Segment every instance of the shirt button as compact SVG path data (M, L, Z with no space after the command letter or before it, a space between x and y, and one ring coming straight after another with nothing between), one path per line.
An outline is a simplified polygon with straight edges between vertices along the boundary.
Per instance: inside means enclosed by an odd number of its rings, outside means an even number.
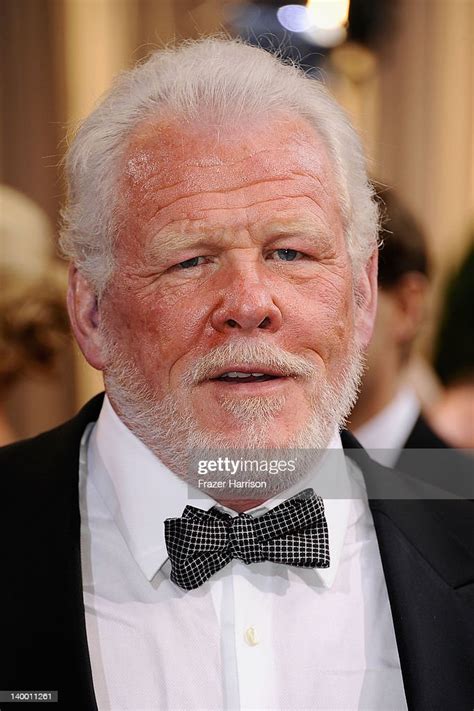
M245 632L244 636L246 643L250 646L255 646L259 644L259 641L254 627L249 627Z

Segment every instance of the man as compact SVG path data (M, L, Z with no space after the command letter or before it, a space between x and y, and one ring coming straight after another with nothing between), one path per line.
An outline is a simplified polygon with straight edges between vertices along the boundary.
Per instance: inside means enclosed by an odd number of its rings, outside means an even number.
M472 311L472 305L474 298L474 221L469 230L469 246L459 265L449 279L444 292L442 312L435 341L434 356L435 367L444 387L442 396L434 404L430 411L430 416L437 430L456 447L474 449L474 317Z
M426 240L423 230L392 189L386 188L378 190L378 198L382 204L383 220L382 244L379 257L378 284L379 288L377 316L373 335L367 356L367 367L364 374L361 391L351 416L351 429L364 447L374 451L373 456L388 466L395 466L404 447L435 447L446 446L434 432L421 412L421 405L417 395L407 376L412 359L414 342L424 323L427 310L430 271Z
M359 143L342 112L319 84L260 50L230 41L209 39L157 54L122 78L80 129L67 159L70 190L62 246L72 260L68 305L75 336L88 362L103 371L107 397L92 400L70 424L3 452L5 516L7 582L1 602L7 618L2 643L9 656L2 673L4 688L57 689L63 709L375 708L402 709L464 708L474 696L470 658L472 647L472 559L466 543L473 514L468 502L368 502L367 494L388 471L372 462L349 435L343 434L348 457L331 457L342 452L339 429L353 403L376 306L377 215ZM232 470L255 452L265 452L260 471ZM319 496L328 480L340 488L324 499Z
M351 430L373 458L383 464L413 473L419 473L420 466L426 470L426 475L432 477L438 462L442 468L448 461L465 472L467 477L472 478L472 464L456 453L413 452L412 450L437 450L451 447L433 429L422 411L421 403L410 380L409 374L413 359L414 344L425 322L429 298L430 267L425 234L415 219L391 188L377 190L377 196L382 205L383 219L382 243L379 256L378 283L378 308L373 336L367 354L367 367L363 375L361 391L350 418Z

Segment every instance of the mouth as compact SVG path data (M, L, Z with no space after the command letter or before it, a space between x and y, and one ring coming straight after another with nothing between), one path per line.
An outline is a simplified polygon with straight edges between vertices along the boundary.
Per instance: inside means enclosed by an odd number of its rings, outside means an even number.
M255 384L271 381L287 379L289 374L263 368L256 366L247 366L243 367L231 367L216 374L207 379L212 382L220 382L235 385L241 385L250 383Z
M237 371L226 373L221 376L211 379L222 382L226 382L236 384L240 384L252 382L254 383L277 379L279 376L270 375L262 373L245 373Z

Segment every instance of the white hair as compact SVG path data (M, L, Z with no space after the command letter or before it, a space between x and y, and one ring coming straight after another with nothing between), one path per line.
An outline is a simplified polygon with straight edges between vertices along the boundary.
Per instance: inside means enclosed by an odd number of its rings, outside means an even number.
M307 120L324 140L334 167L349 254L356 272L366 262L377 242L378 212L367 176L364 156L360 141L345 113L319 81L309 78L298 68L261 49L247 45L241 41L222 38L207 38L195 41L188 41L175 48L156 51L143 63L119 76L109 92L79 128L65 161L69 190L68 203L64 209L60 245L63 254L73 262L101 295L114 269L113 246L117 231L118 186L123 159L130 137L141 122L154 115L171 114L182 120L200 125L203 121L202 115L210 110L215 120L238 122L247 118L262 118L269 122L277 115L292 114Z

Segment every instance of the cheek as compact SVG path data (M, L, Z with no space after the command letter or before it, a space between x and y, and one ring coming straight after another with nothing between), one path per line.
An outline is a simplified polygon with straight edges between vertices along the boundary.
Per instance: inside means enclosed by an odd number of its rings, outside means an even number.
M344 284L338 279L336 284L330 278L320 280L301 289L294 308L297 317L294 321L293 334L299 340L303 340L326 362L339 359L339 355L345 357L347 346L351 339L353 331L354 306L350 286L350 280Z
M126 289L120 295L116 295L111 300L110 316L122 343L127 345L127 349L136 361L140 362L142 370L151 374L160 369L169 370L175 362L190 352L199 340L203 327L207 320L209 305L202 299L197 299L194 290L168 289L163 293L159 292L141 294Z

